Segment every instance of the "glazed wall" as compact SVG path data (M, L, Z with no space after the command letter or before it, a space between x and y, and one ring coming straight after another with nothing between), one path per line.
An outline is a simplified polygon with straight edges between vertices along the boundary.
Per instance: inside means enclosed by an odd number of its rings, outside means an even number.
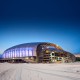
M35 52L36 54L36 50L34 48L30 47L26 47L24 48L17 48L6 50L3 54L3 58L10 58L23 57L32 56L36 56Z

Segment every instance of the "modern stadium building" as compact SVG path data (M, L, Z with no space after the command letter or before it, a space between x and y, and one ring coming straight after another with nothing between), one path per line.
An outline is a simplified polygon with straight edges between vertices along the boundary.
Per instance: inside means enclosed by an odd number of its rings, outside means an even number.
M0 62L7 62L14 63L18 62L16 63L21 62L25 62L30 63L28 62L35 63L55 63L60 62L58 63L70 62L74 62L75 60L75 56L69 52L68 52L64 50L59 46L55 44L46 42L35 42L31 43L28 43L17 45L7 49L7 51L6 49L2 55L2 60L1 58Z

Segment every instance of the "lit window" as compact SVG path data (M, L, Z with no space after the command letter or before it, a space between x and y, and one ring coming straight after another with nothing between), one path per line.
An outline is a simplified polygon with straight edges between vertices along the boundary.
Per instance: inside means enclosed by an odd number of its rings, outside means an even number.
M25 57L26 56L26 52L24 47L22 51L23 57Z
M26 56L28 56L28 48L26 48Z
M29 56L32 56L32 50L29 50Z
M20 49L20 57L22 57L21 48Z
M10 58L10 50L8 53L8 57Z
M12 57L13 59L15 56L15 50L13 50Z
M20 48L16 49L16 57L19 57L20 49L18 49Z

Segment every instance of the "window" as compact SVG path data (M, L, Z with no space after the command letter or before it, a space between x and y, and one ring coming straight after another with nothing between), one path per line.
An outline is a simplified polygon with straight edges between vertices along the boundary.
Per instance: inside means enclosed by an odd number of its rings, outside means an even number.
M52 56L54 56L54 53L52 53Z
M20 49L18 47L15 51L16 53L16 57L19 57Z
M13 48L12 58L16 57L15 56L15 50Z
M29 50L29 56L32 56L32 50Z
M28 56L28 48L26 48L25 51L26 55L25 53L25 56Z

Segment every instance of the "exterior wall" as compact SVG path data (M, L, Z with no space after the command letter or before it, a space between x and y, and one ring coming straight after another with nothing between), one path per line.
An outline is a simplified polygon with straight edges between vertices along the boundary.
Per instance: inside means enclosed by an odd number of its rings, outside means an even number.
M23 47L21 48L16 48L8 50L3 53L3 58L17 58L30 56L36 56L36 50L34 48L30 47Z
M76 61L80 61L80 53L76 54L74 54L76 58Z
M80 54L75 54L75 57L80 57Z
M67 62L65 61L70 62L71 62L75 61L75 57L71 54L63 50L61 47L51 43L40 43L33 45L32 46L30 42L30 46L29 43L27 46L27 44L24 46L21 45L15 46L4 51L3 55L3 59L5 59L2 61L6 61L4 60L9 61L10 61L14 62L24 60L22 61L31 62L38 62L36 63L41 62ZM51 56L50 57L51 52L54 52L55 53L55 56ZM49 50L52 48L53 48L53 50ZM56 56L57 53L59 55ZM63 56L61 56L62 53ZM62 58L61 59L61 60L58 59ZM55 60L54 58L55 57Z

